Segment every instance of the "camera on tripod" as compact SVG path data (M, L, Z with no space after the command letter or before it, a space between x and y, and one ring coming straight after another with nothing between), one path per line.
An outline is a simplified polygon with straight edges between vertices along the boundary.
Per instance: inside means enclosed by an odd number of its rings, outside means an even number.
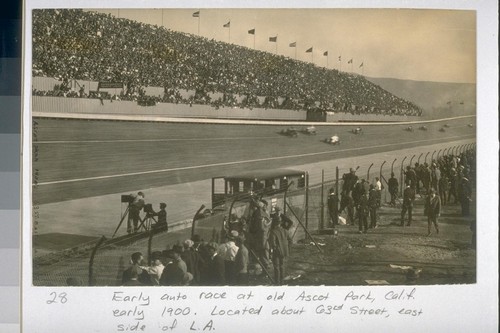
M121 203L126 203L130 204L134 201L135 197L134 195L130 194L128 195L121 195Z
M155 213L155 211L153 209L152 204L145 204L143 208L144 212L148 215L154 215Z

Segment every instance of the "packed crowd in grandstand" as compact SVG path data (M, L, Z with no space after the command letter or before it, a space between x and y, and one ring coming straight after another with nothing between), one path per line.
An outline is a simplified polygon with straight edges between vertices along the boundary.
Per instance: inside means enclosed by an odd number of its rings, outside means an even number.
M33 10L33 76L57 78L63 82L52 91L33 91L33 95L52 96L104 98L100 93L87 93L83 90L71 88L68 82L75 80L124 83L124 90L113 99L138 101L142 105L151 105L162 102L171 103L204 104L215 106L278 108L282 109L366 113L420 116L423 110L412 103L391 94L360 76L316 66L311 63L189 34L173 31L165 28L103 14L75 9ZM146 96L144 87L159 87L164 89L164 96ZM192 92L189 97L182 97L180 90Z

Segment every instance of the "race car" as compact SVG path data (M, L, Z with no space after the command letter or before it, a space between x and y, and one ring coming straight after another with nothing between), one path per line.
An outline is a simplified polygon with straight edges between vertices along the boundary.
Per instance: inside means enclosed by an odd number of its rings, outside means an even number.
M304 134L311 135L315 135L317 134L316 129L314 126L307 126L309 127L305 127L302 131Z
M325 139L324 142L332 145L336 145L340 144L340 140L338 135L334 135L330 137Z
M423 125L424 126L420 126L419 129L425 131L429 130L428 129L427 126Z
M438 130L441 132L445 132L445 127L442 127Z
M361 134L362 132L362 131L361 127L357 127L353 129L350 131L354 134Z
M448 124L444 124L443 126L444 128L448 128L451 126Z
M413 132L414 130L412 126L409 126L404 129L409 132Z
M282 135L291 137L296 138L298 136L298 132L294 127L290 127L286 129L284 129L279 133Z
M468 127L473 128L473 124L471 122L470 124L469 122Z

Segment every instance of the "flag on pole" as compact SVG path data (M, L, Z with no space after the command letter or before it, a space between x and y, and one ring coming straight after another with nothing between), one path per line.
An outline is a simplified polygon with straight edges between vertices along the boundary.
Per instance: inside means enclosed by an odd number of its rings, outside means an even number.
M290 43L289 46L290 47L296 47L296 42L292 42L294 43Z
M348 64L352 64L353 60L352 57L348 62Z
M328 51L325 51L323 54L323 56L328 56Z
M230 28L230 21L222 26L225 28Z
M308 53L312 53L313 51L313 47L312 47L308 49L304 52Z
M451 101L448 101L447 103L448 105L451 104Z
M338 59L339 63L341 60L341 56L339 56Z
M359 68L363 67L363 62L362 62L359 67Z
M200 11L197 11L193 13L192 16L195 17L199 17L200 15Z
M250 34L254 35L255 33L255 27L254 29L248 30L248 34Z
M273 37L269 37L269 42L277 42L277 36Z

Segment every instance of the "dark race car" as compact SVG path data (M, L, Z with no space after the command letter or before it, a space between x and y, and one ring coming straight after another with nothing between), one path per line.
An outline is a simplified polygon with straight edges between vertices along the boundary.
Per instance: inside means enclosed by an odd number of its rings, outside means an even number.
M284 129L279 133L282 135L291 137L295 138L298 137L298 132L295 128L291 127Z
M409 132L413 132L414 130L412 126L409 126L404 129Z
M423 131L427 131L428 130L427 126L423 125L424 126L420 126L419 129Z
M362 132L362 131L361 127L357 127L353 129L350 131L354 134L361 134Z

